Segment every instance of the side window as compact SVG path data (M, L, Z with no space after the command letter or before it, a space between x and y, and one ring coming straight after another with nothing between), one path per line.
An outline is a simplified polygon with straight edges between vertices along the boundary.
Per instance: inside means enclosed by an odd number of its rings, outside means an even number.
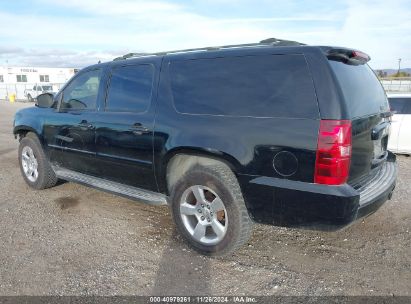
M97 69L82 73L76 76L64 90L63 93L63 99L60 108L62 109L85 110L95 109L96 107L98 93L100 84L101 76L101 70Z
M146 111L150 105L153 83L154 69L152 65L134 65L130 66L125 66L113 68L111 75L110 84L108 91L105 110L107 111L120 112L132 112L141 113Z
M316 96L312 80L305 59L304 55L262 55L256 56L231 57L177 61L171 62L170 69L171 86L176 110L181 113L238 116L269 117L317 118L319 114Z

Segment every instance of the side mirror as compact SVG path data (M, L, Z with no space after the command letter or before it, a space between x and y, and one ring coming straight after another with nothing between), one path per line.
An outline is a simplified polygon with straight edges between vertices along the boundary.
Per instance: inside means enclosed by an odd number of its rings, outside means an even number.
M36 106L42 108L49 108L53 105L54 101L54 97L53 94L49 93L44 93L37 96Z

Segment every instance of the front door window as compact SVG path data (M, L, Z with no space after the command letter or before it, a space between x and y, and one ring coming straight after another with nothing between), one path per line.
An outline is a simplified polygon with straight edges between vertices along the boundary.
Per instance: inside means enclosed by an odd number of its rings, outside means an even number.
M92 110L96 108L97 100L101 77L101 70L96 69L96 70L87 71L78 76L64 89L63 94L63 99L59 109L70 110Z

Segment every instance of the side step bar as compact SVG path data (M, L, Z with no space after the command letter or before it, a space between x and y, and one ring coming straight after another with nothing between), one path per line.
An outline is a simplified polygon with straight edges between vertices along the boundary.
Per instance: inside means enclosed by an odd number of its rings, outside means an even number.
M158 193L142 189L136 187L128 186L115 182L109 181L99 178L80 173L59 167L53 166L53 169L56 174L58 178L69 181L74 182L85 185L128 198L134 200L140 201L148 204L155 205L164 205L168 204L167 197L165 195Z

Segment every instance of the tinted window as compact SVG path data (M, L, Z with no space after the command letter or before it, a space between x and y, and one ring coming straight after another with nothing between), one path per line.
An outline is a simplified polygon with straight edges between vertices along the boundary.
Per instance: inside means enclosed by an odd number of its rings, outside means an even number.
M377 113L389 111L389 108L386 96L383 88L374 73L368 65L350 65L336 61L329 61L332 69L333 70L340 85L349 111L352 118L364 116Z
M101 70L97 69L82 73L76 76L63 91L63 100L61 104L61 109L73 109L78 110L95 109L96 105L100 82L101 76Z
M404 112L409 112L411 107L411 98L389 98L390 109L398 114L411 114L411 113L406 113Z
M135 66L126 66L115 68L112 71L109 89L106 102L106 111L132 112L145 112L150 104L152 88L154 70L151 65L139 65Z
M265 55L263 56L255 56L233 57L177 61L171 63L170 72L173 95L176 110L182 113L240 116L314 118L319 117L317 103L312 81L303 55Z

